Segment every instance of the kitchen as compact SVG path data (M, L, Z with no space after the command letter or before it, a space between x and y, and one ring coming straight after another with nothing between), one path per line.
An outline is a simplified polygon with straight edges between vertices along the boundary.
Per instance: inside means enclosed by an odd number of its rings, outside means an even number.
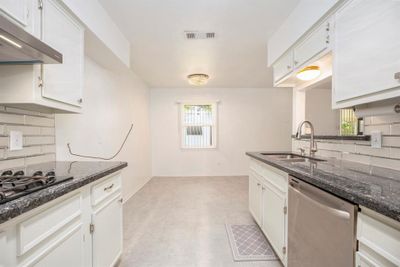
M396 0L267 0L176 1L110 0L0 0L0 266L358 266L400 266L400 49L400 2Z

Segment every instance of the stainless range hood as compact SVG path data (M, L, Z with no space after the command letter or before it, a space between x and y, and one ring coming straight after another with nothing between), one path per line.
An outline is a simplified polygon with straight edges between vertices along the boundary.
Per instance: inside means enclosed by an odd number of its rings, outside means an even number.
M53 64L62 63L63 59L62 54L52 48L43 42L14 24L5 17L0 15L0 64Z

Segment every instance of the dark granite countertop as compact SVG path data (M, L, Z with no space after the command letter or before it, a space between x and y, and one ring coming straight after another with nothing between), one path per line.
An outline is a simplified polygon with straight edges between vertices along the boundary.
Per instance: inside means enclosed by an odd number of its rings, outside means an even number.
M340 140L359 141L370 141L371 137L370 135L357 135L353 136L339 135L316 135L315 134L314 139L319 140ZM310 135L302 135L300 139L310 139ZM295 138L295 135L292 135L292 138Z
M277 152L247 152L246 154L251 157L265 163L277 168L295 177L355 204L366 207L400 222L400 171L367 165L357 163L348 161L333 159L327 159L323 162L286 162L282 160L278 160L261 154L262 153L279 153ZM291 152L278 152L281 153L293 153Z
M61 196L95 181L107 175L127 167L127 162L110 162L106 161L100 162L81 161L69 162L55 161L57 162L49 162L40 164L30 165L24 168L17 168L14 170L24 170L26 174L31 174L36 170L49 171L54 170L58 176L73 176L73 179L38 191L0 205L0 224L42 205Z

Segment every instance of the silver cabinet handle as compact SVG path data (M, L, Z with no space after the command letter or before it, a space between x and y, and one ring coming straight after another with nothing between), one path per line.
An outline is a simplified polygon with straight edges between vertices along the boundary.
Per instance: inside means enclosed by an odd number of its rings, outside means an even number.
M299 62L298 61L294 61L294 63L296 66Z
M115 184L111 184L110 186L104 188L104 191L108 191L112 189L114 185Z
M289 71L291 68L291 66L288 65L287 68Z
M398 72L394 74L394 79L400 80L400 72Z
M257 186L260 186L262 184L258 183L257 182Z

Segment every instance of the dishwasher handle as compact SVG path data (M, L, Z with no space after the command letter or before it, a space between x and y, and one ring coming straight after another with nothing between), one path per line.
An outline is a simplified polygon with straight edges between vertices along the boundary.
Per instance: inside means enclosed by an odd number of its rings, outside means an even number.
M316 199L314 197L303 190L296 188L299 184L299 183L301 183L294 179L291 179L289 183L290 187L291 190L300 195L305 199L310 202L322 209L332 214L347 220L351 219L351 215L349 212L342 210L336 208L322 203Z

